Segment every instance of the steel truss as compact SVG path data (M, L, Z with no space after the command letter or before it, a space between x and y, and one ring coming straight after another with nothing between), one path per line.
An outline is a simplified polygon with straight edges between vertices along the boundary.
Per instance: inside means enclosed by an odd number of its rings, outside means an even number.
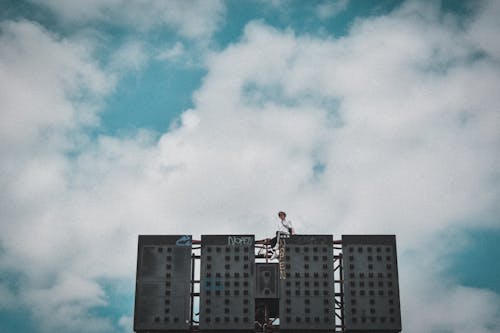
M344 333L344 321L343 317L344 309L344 301L343 270L342 263L343 259L342 250L342 240L334 240L333 245L333 253L334 261L333 265L334 275L334 299L335 303L333 316L335 316L335 329L330 333ZM191 281L190 328L190 332L200 332L199 326L200 288L201 241L197 240L193 240L191 259ZM275 323L280 320L269 316L270 311L267 304L264 304L262 309L258 311L264 311L264 318L263 322L256 322L255 328L255 332L279 332L279 324ZM256 262L269 263L271 260L272 251L270 243L270 239L256 240L254 247ZM279 245L282 246L281 239Z

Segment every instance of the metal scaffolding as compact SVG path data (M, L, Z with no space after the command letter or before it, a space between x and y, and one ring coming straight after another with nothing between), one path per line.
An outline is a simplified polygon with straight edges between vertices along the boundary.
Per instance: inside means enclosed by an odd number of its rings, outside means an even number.
M333 259L334 293L335 305L333 314L335 318L335 329L330 332L334 333L344 333L344 322L343 318L344 306L344 297L342 257L342 240L334 240L333 244ZM200 278L201 244L201 240L193 240L191 260L191 313L190 322L191 332L200 332L199 325L200 293ZM259 308L255 312L264 313L262 322L255 321L255 332L280 332L279 317L270 316L270 303L258 304ZM273 250L270 243L270 239L264 239L262 240L256 240L254 247L256 263L272 263L271 257ZM278 257L278 263L281 273L283 266L284 249L283 247L286 241L287 236L283 235L279 241L280 253Z

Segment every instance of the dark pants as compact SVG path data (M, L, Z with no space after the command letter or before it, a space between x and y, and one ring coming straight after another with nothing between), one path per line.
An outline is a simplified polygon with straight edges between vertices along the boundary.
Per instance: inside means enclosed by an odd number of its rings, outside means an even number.
M271 239L271 244L270 242L271 248L274 248L276 246L280 232L278 231L277 230L276 235L275 237Z

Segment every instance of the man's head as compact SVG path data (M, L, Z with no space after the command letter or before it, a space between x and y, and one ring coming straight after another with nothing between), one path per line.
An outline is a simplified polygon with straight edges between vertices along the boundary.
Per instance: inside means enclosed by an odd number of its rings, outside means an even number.
M278 217L282 220L284 220L286 217L286 213L282 211L281 210L278 214Z

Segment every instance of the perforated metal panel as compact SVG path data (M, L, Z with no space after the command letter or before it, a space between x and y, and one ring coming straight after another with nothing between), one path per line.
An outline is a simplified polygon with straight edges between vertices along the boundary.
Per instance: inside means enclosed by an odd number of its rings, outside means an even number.
M254 235L203 235L201 241L200 308L200 329L204 331L214 330L221 331L254 331L255 305L255 275Z
M366 332L370 331L385 332L401 332L401 323L397 261L395 235L343 235L342 240L344 284L344 321L347 332Z
M279 279L278 264L274 263L256 263L256 288L255 297L263 299L275 299L279 298Z
M139 236L137 266L135 303L134 322L134 331L142 332L152 330L161 330L165 332L189 330L190 320L190 303L191 253L191 235L144 236Z
M280 256L285 259L285 273L280 280L280 332L302 331L313 332L334 330L335 326L334 313L333 240L333 235L293 235L285 241L285 254Z

